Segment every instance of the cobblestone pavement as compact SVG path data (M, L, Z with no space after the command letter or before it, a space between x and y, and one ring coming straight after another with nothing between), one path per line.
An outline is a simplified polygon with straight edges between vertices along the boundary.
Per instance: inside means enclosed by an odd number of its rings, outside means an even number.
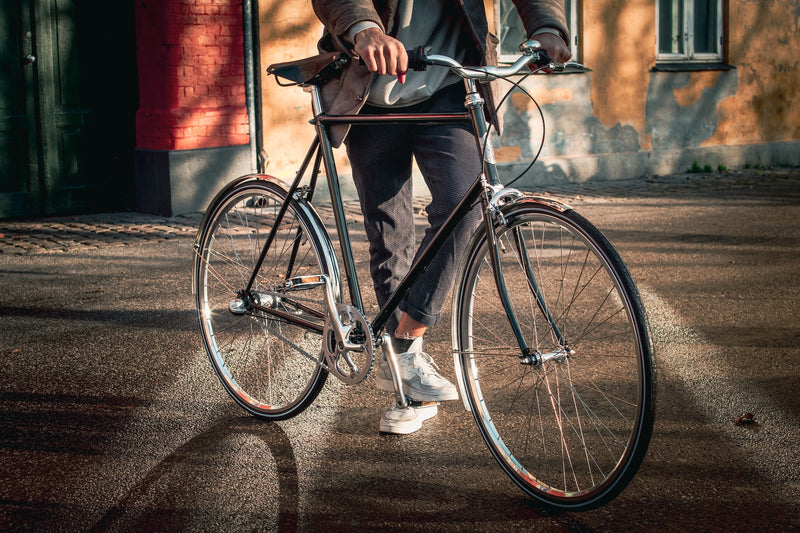
M193 237L202 217L200 213L167 218L139 213L125 212L120 213L81 215L27 220L0 221L0 254L28 254L67 251L77 249L92 249L110 246L127 246L147 242ZM567 203L575 204L601 198L651 197L655 198L697 196L783 194L800 197L800 168L779 168L774 169L654 176L634 180L598 181L576 184L542 186L536 193L551 196ZM357 201L347 201L346 206L348 220L360 218ZM420 197L417 202L418 213L422 214L426 200ZM319 210L325 221L328 209L323 207Z

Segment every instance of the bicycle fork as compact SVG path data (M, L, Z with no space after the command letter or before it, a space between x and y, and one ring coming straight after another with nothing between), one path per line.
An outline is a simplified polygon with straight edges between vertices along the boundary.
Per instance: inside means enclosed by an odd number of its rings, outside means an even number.
M500 257L500 245L494 230L495 225L506 225L506 221L501 209L503 205L514 202L523 195L517 190L503 187L499 179L495 158L489 136L489 127L483 114L478 112L483 106L483 101L478 93L474 80L465 79L467 94L465 106L469 111L476 134L477 147L483 158L484 173L479 177L483 190L484 218L492 269L500 300L520 349L520 359L523 364L539 364L546 360L561 357L562 352L567 352L564 339L548 307L535 279L534 273L529 261L524 237L518 229L514 228L514 241L517 254L524 267L528 286L534 295L537 305L549 323L563 349L558 350L552 354L542 354L530 348L527 344L511 301L503 273Z
M538 285L528 253L528 245L522 231L517 227L512 228L513 245L517 260L523 268L528 289L533 296L538 308L546 320L558 342L559 348L549 353L542 353L528 346L523 333L507 287L500 256L501 245L494 230L495 225L504 226L508 224L499 207L511 197L511 202L522 196L516 189L500 189L487 201L484 219L486 226L489 255L495 282L502 305L520 349L519 359L522 365L538 365L550 360L563 360L571 353ZM486 191L495 190L491 186L487 186Z

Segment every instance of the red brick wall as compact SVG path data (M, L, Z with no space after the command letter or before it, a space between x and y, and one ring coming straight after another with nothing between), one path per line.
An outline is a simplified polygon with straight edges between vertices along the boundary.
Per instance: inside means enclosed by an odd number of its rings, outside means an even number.
M136 3L136 24L140 103L136 118L137 148L156 150L177 150L240 145L249 143L248 124L245 95L242 0L151 0Z

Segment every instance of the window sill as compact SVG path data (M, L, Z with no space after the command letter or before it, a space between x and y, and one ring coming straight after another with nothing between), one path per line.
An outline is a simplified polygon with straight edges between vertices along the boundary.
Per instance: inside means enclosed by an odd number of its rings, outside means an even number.
M720 62L699 62L677 61L675 62L658 62L650 71L671 72L711 71L726 71L735 69L737 67Z

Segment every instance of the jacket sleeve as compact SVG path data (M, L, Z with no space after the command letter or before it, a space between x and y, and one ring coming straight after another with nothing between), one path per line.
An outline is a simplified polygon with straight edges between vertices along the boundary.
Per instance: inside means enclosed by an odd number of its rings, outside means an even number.
M383 23L371 0L312 0L312 4L315 14L335 40L341 43L349 28L358 22L369 21L376 23L381 29L385 31Z
M514 3L525 27L528 37L534 35L539 28L549 27L558 30L566 43L570 43L570 38L569 31L566 20L565 9L563 0L514 0Z

